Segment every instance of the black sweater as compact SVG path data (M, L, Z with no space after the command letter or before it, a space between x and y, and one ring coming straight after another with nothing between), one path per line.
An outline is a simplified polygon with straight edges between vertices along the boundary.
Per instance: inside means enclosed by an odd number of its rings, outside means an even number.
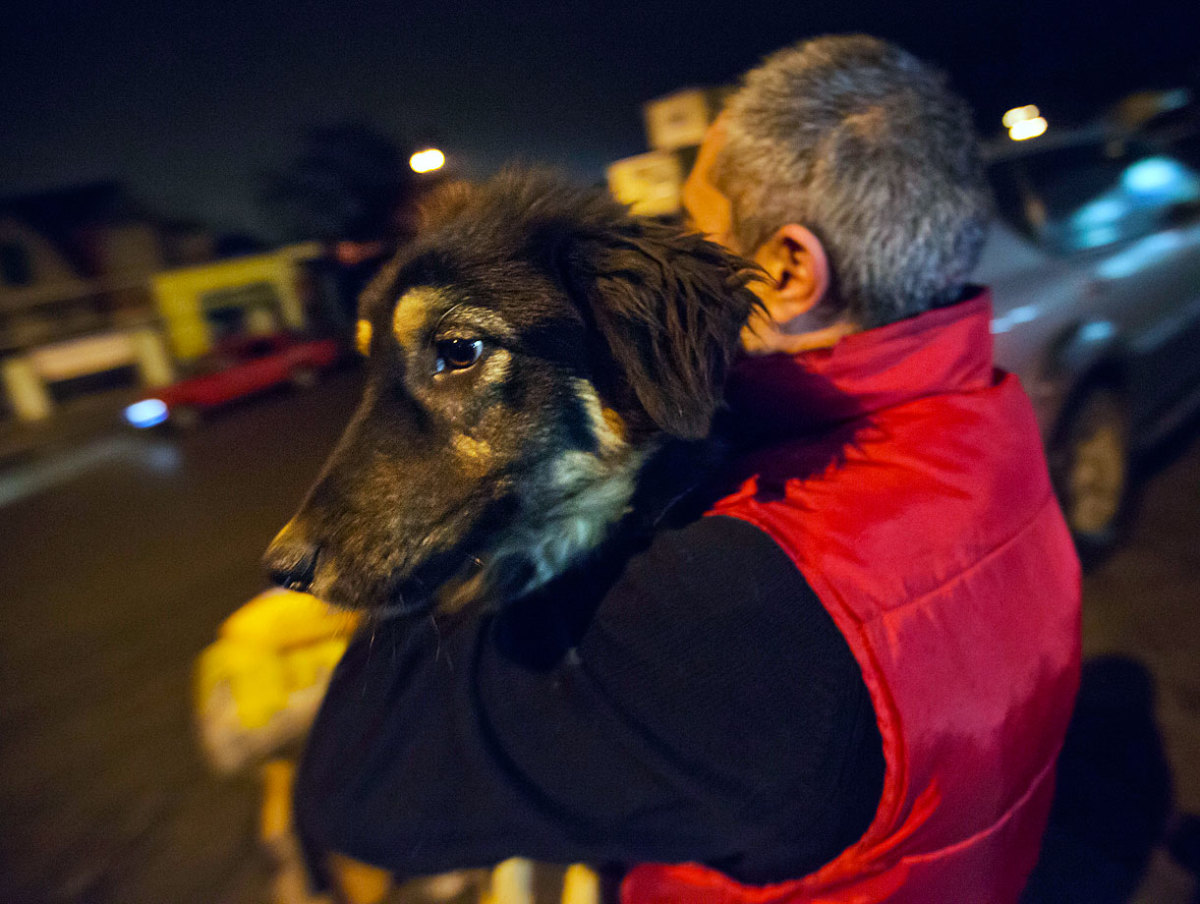
M644 549L619 562L578 571L501 613L475 613L452 620L425 618L390 619L361 631L337 669L301 766L295 795L301 833L311 852L339 851L408 876L492 864L513 855L560 863L704 862L744 882L759 884L803 876L833 858L865 832L879 801L884 773L881 742L867 690L846 642L789 557L763 532L734 518L710 517L657 533Z

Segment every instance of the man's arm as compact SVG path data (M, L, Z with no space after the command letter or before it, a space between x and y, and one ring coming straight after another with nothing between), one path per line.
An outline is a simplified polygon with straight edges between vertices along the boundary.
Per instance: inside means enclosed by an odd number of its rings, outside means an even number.
M881 745L863 680L846 644L806 582L780 548L756 527L719 516L660 533L617 572L558 583L550 595L502 614L477 615L439 626L431 619L392 620L357 637L336 673L301 768L296 808L305 839L322 850L336 850L408 875L493 863L515 854L555 862L705 862L747 882L762 883L802 875L830 859L864 832L877 806L883 775Z

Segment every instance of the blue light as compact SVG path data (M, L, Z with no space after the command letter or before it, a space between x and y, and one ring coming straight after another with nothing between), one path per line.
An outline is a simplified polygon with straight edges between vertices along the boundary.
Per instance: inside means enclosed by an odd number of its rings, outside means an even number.
M1098 265L1096 274L1104 279L1122 279L1127 278L1141 271L1150 273L1168 264L1169 257L1178 253L1185 240L1178 233L1162 232L1148 237L1113 255Z
M1080 340L1086 342L1098 342L1106 340L1115 335L1116 330L1114 325L1106 321L1098 321L1084 325L1079 331L1078 335Z
M1122 237L1121 230L1113 224L1100 225L1080 230L1077 239L1077 244L1080 249L1096 248L1101 246L1119 241Z
M1080 230L1092 229L1107 226L1120 220L1130 207L1124 199L1107 194L1099 197L1081 207L1071 218L1071 224L1073 228Z
M991 324L991 333L996 334L1008 332L1015 326L1035 320L1038 315L1038 308L1034 305L1022 305L992 319Z
M168 416L168 410L166 404L158 399L146 399L130 405L125 409L124 416L131 425L138 428L147 428L164 422Z
M1122 176L1122 182L1125 188L1134 193L1154 193L1186 182L1188 173L1178 162L1162 157L1151 157L1139 161L1131 165Z

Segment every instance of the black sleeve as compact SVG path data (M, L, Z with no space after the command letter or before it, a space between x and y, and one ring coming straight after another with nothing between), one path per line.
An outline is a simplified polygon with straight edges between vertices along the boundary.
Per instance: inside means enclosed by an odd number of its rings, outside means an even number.
M805 874L835 856L864 832L878 803L883 773L881 744L863 679L844 639L786 554L767 535L736 519L712 517L657 534L649 545L604 579L561 583L535 601L504 611L440 624L431 619L396 619L376 625L355 639L337 670L309 742L297 783L297 816L309 847L342 852L408 875L493 863L515 854L556 863L706 862L745 882L766 883Z

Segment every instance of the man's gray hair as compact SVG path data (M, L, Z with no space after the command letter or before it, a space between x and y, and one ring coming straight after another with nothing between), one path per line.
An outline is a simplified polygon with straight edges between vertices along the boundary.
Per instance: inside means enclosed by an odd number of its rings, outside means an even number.
M980 253L992 206L969 107L948 89L943 74L899 48L867 35L817 37L776 53L746 75L742 86L731 98L725 112L726 141L709 178L733 203L733 236L744 253L751 253L784 225L796 222L809 228L825 246L833 273L830 319L845 317L864 329L892 322L959 299Z

